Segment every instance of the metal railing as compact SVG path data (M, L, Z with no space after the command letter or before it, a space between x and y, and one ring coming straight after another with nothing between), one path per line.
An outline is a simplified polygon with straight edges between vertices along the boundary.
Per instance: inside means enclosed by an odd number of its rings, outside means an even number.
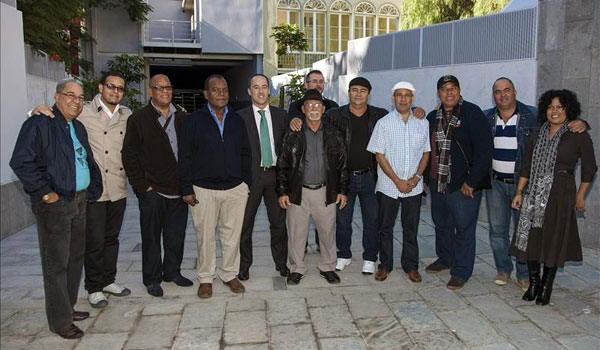
M531 59L536 57L537 18L537 7L524 10L502 13L440 24L373 37L351 40L348 47L348 71L353 73L441 66L447 65L502 61L521 59Z
M297 68L300 69L312 66L313 63L321 60L327 57L327 53L308 52L304 52L304 64L302 64L301 53L291 53L279 56L278 59L278 68L287 70L288 69L295 69L297 63Z
M157 46L180 47L195 47L200 45L201 31L201 23L198 21L184 21L162 20L151 20L143 24L143 38L144 46Z

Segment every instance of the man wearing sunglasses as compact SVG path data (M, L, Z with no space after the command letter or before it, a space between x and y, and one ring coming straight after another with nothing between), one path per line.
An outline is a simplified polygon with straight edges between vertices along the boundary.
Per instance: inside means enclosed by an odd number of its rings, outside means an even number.
M131 293L129 289L115 283L119 245L119 236L126 206L126 178L121 159L121 151L125 134L127 121L132 112L129 108L120 104L123 98L125 89L125 80L121 73L109 70L102 75L98 88L99 92L91 101L85 102L82 112L77 118L84 126L87 132L90 145L102 176L103 192L98 201L88 204L86 218L86 243L84 263L85 273L85 287L88 292L88 300L92 307L99 308L105 307L108 303L105 293L117 296L125 296ZM51 108L42 105L35 108L31 114L37 115L42 114L54 117Z
M183 258L185 231L187 225L188 207L181 197L177 172L178 158L178 137L181 131L180 127L187 113L172 103L172 86L168 76L161 74L151 76L148 93L152 97L147 106L135 111L129 119L123 145L122 159L124 168L130 184L137 196L139 203L142 244L142 267L143 281L149 295L160 297L164 294L160 282L172 282L179 286L186 287L192 286L193 282L181 275L180 267ZM161 253L161 237L164 248L164 259Z

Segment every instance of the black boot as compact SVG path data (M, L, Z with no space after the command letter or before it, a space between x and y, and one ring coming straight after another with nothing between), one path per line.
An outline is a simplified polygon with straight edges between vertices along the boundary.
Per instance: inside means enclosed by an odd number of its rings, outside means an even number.
M552 291L553 285L557 270L557 267L548 267L544 266L543 276L542 278L540 291L537 297L536 304L539 305L546 305L549 303Z
M529 277L529 281L530 283L528 289L522 297L522 299L527 301L531 301L535 300L539 292L540 288L540 263L533 261L529 261L527 262Z

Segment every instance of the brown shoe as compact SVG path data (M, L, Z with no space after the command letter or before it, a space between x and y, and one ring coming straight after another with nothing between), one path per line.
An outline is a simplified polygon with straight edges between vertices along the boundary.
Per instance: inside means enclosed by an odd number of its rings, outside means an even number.
M245 292L245 288L243 284L236 278L233 279L227 282L222 282L230 288L231 292L236 293L241 293Z
M447 284L447 288L451 290L456 290L462 288L465 284L466 282L457 278L453 276L451 276L451 278Z
M422 281L422 278L420 274L417 270L414 270L407 273L407 274L409 278L412 282L419 283Z
M212 295L212 284L210 283L200 283L197 294L198 294L198 297L203 299L210 298Z
M429 273L437 273L442 271L448 269L448 268L436 262L434 262L427 266L425 271Z
M75 311L74 310L72 315L73 321L81 321L86 319L89 318L90 314L89 312Z
M383 281L387 278L389 273L383 268L379 268L375 275L375 280L379 281Z
M74 339L82 337L85 333L79 328L73 324L71 324L67 326L58 331L56 331L56 334L63 338L68 339Z

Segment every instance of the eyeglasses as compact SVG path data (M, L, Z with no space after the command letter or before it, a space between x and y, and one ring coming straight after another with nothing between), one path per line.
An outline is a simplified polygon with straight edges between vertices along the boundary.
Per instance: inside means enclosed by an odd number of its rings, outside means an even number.
M308 103L303 106L305 106L309 108L310 109L319 108L324 105L323 104L319 102L320 103Z
M124 87L118 86L111 84L107 84L109 83L103 85L108 89L112 91L116 91L120 93L124 93L125 89Z
M563 112L565 109L565 107L561 105L557 105L555 106L550 104L549 106L548 104L547 110L555 110L559 112Z
M414 95L412 94L394 94L394 97L402 99L409 99Z
M65 96L70 100L72 101L76 101L80 103L84 103L85 99L84 96L78 96L73 93L58 93Z
M173 88L172 86L162 86L156 85L158 86L152 86L151 88L157 91L162 92L167 91L165 92L170 92L174 89Z
M325 81L323 80L311 79L313 80L307 80L307 83L322 84L324 84Z
M450 92L454 92L458 91L458 87L456 86L449 86L447 87L441 87L440 90L443 93Z

